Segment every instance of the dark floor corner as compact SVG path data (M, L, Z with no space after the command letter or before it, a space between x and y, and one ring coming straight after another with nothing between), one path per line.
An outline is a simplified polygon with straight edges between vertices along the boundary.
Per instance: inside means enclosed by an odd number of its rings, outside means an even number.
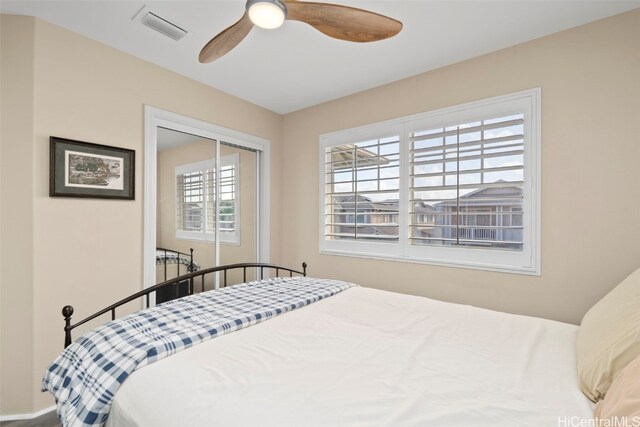
M61 424L58 419L55 410L47 413L36 418L31 419L27 420L22 420L8 421L0 422L0 427L61 427Z

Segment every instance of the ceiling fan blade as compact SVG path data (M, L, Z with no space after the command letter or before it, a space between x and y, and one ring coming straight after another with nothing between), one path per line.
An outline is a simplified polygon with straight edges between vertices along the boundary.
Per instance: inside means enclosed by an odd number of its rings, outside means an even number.
M292 0L287 0L285 3L288 11L286 19L299 21L307 23L328 36L343 40L355 42L368 42L381 40L395 36L403 27L402 23L394 19L369 11L340 5Z
M209 63L225 55L240 43L247 35L253 27L253 24L249 18L246 11L242 18L234 24L217 35L206 44L199 54L199 61L202 63Z

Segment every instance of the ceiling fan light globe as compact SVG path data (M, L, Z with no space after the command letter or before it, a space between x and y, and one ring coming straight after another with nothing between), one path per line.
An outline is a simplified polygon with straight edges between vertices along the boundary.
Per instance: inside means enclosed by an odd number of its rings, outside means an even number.
M284 22L286 15L286 9L277 2L271 1L260 1L256 2L252 2L248 8L248 13L250 20L257 26L266 29L274 29L280 27Z

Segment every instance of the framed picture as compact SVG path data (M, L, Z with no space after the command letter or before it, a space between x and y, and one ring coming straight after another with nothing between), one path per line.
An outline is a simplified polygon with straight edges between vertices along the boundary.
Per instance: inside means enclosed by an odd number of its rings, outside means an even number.
M51 136L50 141L50 197L80 197L122 199L134 200L135 196L134 192L135 162L135 150L126 149L72 140Z

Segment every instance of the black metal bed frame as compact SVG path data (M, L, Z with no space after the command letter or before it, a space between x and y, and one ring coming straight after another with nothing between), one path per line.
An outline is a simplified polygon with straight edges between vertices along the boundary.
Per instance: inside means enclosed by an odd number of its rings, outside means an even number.
M156 250L164 252L163 264L164 270L164 280L162 281L167 281L167 266L168 254L176 254L177 258L176 262L177 268L176 276L180 276L180 255L187 256L189 260L189 264L187 267L187 273L195 272L195 264L193 258L194 249L190 247L190 254L188 254L173 250L165 248L157 247Z
M271 264L261 263L242 263L219 266L189 273L152 286L135 293L71 325L71 318L74 312L74 308L70 305L63 306L62 313L65 323L64 329L65 333L65 348L72 343L71 331L76 328L104 314L111 312L111 320L115 320L116 316L116 308L139 298L145 297L145 308L150 307L150 294L159 290L176 284L184 281L188 281L189 295L194 294L195 282L196 277L201 277L201 292L205 291L205 275L216 273L223 272L223 287L227 287L227 272L230 270L243 269L243 283L247 282L247 269L259 269L260 275L260 280L264 279L264 270L275 270L275 277L281 277L280 272L288 272L288 276L291 277L296 274L306 277L307 271L307 263L303 262L301 271L286 267Z

